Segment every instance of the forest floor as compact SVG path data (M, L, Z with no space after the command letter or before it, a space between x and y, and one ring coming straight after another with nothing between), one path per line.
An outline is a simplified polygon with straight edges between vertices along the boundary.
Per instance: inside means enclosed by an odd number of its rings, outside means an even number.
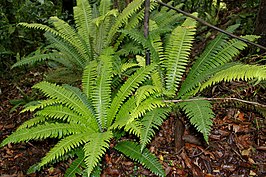
M224 103L215 103L213 108L216 115L211 134L209 138L209 144L204 143L201 135L194 130L185 117L180 114L177 116L172 115L165 121L148 147L160 160L168 176L188 176L205 177L220 176L237 177L256 176L261 177L266 176L266 119L250 107L241 107L237 104ZM49 139L42 141L31 141L26 143L10 144L0 148L0 177L20 177L27 176L31 177L46 176L63 176L66 169L72 160L58 163L53 167L47 167L38 173L27 175L26 172L29 167L39 161L45 154L58 140ZM13 71L9 71L9 78L5 76L0 81L1 92L0 93L0 142L14 131L20 125L31 117L31 113L26 113L20 114L21 106L12 110L13 106L9 101L23 98L23 94L18 88L28 95L32 93L31 86L42 79L43 72L36 70L23 73ZM101 176L154 176L149 171L110 148L109 154L107 154L102 162L103 171ZM212 93L209 93L210 97L220 97L225 96L243 98L249 100L255 100L263 104L266 104L266 96L265 89L249 86L246 83L236 82L229 84L224 84L213 88ZM175 131L176 119L181 120L181 128ZM180 141L175 142L175 137L183 134L182 129L184 129L184 134ZM175 146L179 146L178 153Z

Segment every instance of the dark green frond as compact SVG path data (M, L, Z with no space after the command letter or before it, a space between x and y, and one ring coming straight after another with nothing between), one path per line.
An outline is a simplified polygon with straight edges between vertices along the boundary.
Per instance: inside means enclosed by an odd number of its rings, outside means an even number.
M2 142L0 146L3 146L9 143L15 143L32 140L39 140L47 138L60 138L64 136L66 136L70 134L74 134L82 132L83 130L87 128L85 126L69 124L58 123L58 124L52 124L46 123L48 124L41 125L27 129L21 129L15 132L9 136Z
M190 119L191 124L195 126L196 127L198 131L202 133L206 142L208 142L208 137L210 133L212 124L213 123L212 120L214 118L214 114L212 110L212 106L209 101L205 100L194 100L196 101L192 101L180 103L180 105Z
M162 61L163 65L166 70L166 89L169 91L173 94L177 91L181 78L185 71L187 64L190 52L194 38L194 35L196 31L196 21L190 18L189 18L181 25L174 29L167 44L166 43L165 56L166 60Z
M64 138L57 143L46 155L47 156L43 157L41 161L38 165L40 167L41 167L61 157L72 150L76 149L82 145L85 144L88 137L91 133L92 132L87 132L85 133L80 133L68 136L69 137Z
M28 111L32 112L36 110L37 109L43 109L43 108L51 105L55 105L61 102L58 100L49 99L47 100L41 100L36 102L39 102L35 105L28 106L21 111L21 113Z
M32 127L38 124L40 124L44 123L47 119L46 117L38 116L36 117L35 117L31 119L28 120L21 125L19 126L17 130L19 130Z
M130 77L129 77L127 81L122 85L117 94L114 98L111 104L110 110L108 114L108 120L107 127L109 127L114 119L121 105L124 101L140 84L144 82L151 72L155 69L155 65L153 64L150 65L145 67L140 68Z
M204 83L201 86L200 90L202 90L207 87L223 81L228 82L235 80L242 80L247 81L252 79L256 79L257 81L266 80L266 67L264 66L252 65L248 65L240 64L218 72L208 80Z
M160 164L155 156L149 152L149 150L145 148L142 152L141 150L141 146L138 144L134 142L128 141L122 141L124 142L119 142L115 147L115 149L121 152L130 158L140 163L145 167L152 171L155 174L159 176L165 176L165 173L163 169L161 164Z
M85 164L87 165L87 169L86 170L88 174L89 177L94 168L99 162L101 158L104 154L109 145L110 140L113 136L111 131L105 131L107 132L99 133L95 133L88 136L89 140L89 142L85 144L84 149L83 147L85 154Z
M66 171L64 175L64 177L76 177L77 173L79 175L83 174L82 173L81 167L84 166L85 166L84 159L85 159L85 155L83 151L82 150L78 150L76 153L78 157L78 158L73 161L70 165L68 169Z
M141 120L141 122L143 126L141 130L140 138L141 150L142 151L148 143L150 143L151 140L155 134L155 132L154 130L159 128L163 122L170 110L165 108L156 108L151 111L150 111L146 114L144 116Z
M23 58L19 61L14 64L11 68L18 67L26 65L31 65L41 61L52 59L56 58L61 57L60 54L56 53L49 53L45 54L36 54L36 55Z
M115 34L123 24L127 23L129 18L140 9L141 9L142 3L143 5L144 0L135 0L129 4L122 12L117 18L115 22L112 26L108 34L107 41L107 45L109 45L112 41Z

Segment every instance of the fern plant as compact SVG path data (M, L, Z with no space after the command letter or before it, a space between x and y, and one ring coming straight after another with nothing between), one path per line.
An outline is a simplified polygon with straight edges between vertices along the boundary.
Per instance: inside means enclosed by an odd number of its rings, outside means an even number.
M156 68L155 64L144 67L139 67L135 71L122 85L117 92L113 93L112 86L112 80L115 76L113 69L114 52L109 47L99 56L97 60L90 61L84 70L82 81L82 91L78 88L67 85L58 85L43 81L33 86L44 94L49 99L40 101L36 104L25 108L22 112L29 111L36 111L33 118L27 121L1 143L2 146L12 143L26 142L32 140L41 140L47 138L59 138L60 140L46 155L37 165L30 169L30 172L37 170L49 163L53 163L61 159L63 159L75 150L78 157L71 165L65 176L75 176L76 173L81 173L80 167L86 166L85 173L89 176L98 168L101 158L109 147L109 143L114 136L114 131L120 129L135 135L140 138L140 143L136 143L128 141L118 143L115 149L117 149L131 158L140 162L158 176L165 176L164 171L160 164L152 154L145 148L146 144L150 142L156 128L166 117L168 109L158 96L158 92L154 91L147 94L142 94L141 89L149 86L150 75ZM134 147L134 151L130 150Z
M32 64L40 62L44 60L48 60L51 67L56 69L48 74L48 79L53 80L60 77L64 81L68 81L70 77L81 78L82 71L89 62L98 58L104 49L114 45L115 51L119 46L123 37L120 37L119 29L123 27L129 29L135 27L141 19L143 12L141 11L142 5L144 0L135 0L132 2L121 12L116 9L111 9L111 0L101 0L100 5L91 7L88 0L77 0L77 4L74 8L74 20L75 22L74 27L57 17L51 17L50 22L53 27L50 27L46 25L35 23L31 24L27 23L20 23L19 25L26 27L45 31L44 35L50 44L43 49L34 52L28 56L23 58L11 67L19 67L19 66Z
M178 105L180 109L184 111L189 118L191 123L203 134L205 140L208 142L208 137L210 133L214 114L212 110L211 102L200 98L203 89L209 86L223 81L242 80L247 81L253 79L257 79L258 82L266 79L265 70L265 66L251 65L246 65L235 62L233 62L234 57L240 54L241 50L245 49L248 46L243 42L236 39L229 39L229 37L224 34L220 34L208 44L204 51L195 60L187 75L186 74L186 70L189 62L191 62L190 55L193 41L195 37L196 25L196 21L188 17L182 24L175 27L171 33L165 31L163 32L158 32L160 24L159 24L153 19L150 20L150 35L148 40L143 37L137 30L123 30L123 32L136 42L140 44L143 48L149 48L153 62L158 64L157 70L154 74L156 85L160 87L165 99L179 99ZM252 41L257 40L257 36L247 35L242 37ZM233 25L226 30L232 33L239 25ZM193 15L197 15L195 12Z

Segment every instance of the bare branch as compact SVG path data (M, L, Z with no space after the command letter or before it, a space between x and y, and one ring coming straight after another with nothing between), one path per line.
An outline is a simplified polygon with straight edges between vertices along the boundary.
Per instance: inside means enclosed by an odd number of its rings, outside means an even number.
M150 0L145 0L145 4L144 19L144 36L147 40L149 33L149 16L150 4ZM148 49L147 48L145 52L146 54L146 65L149 65L150 63L150 53Z
M266 51L266 47L263 46L255 43L248 40L235 35L231 33L221 29L213 25L212 25L205 21L192 15L191 14L181 10L169 5L158 0L156 0L158 3L164 6L169 8L170 9L177 11L178 13L182 13L184 15L196 20L197 21L203 24L204 25L214 29L225 34L242 41L255 46L260 48Z

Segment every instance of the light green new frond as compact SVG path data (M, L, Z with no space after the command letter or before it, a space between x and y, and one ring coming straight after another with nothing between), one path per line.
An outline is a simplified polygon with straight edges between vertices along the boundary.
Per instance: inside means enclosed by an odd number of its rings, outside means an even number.
M89 142L85 144L84 148L83 149L85 153L85 164L87 165L87 169L86 170L88 174L89 177L94 168L99 162L101 158L104 154L109 145L110 140L113 136L111 131L105 131L107 132L99 133L95 133L88 136L89 140Z
M86 43L87 49L91 50L91 46L90 39L92 24L92 11L89 2L86 0L77 0L77 5L78 6L74 7L74 16L76 27L78 31L78 33L84 41Z
M211 78L201 85L200 90L202 90L207 87L223 81L228 82L235 80L242 80L247 81L253 79L255 79L259 81L264 80L266 80L266 66L250 65L238 64L240 65L233 66L229 68L216 73Z
M107 117L107 113L109 109L111 100L111 86L112 66L112 56L108 55L101 55L98 67L98 76L96 80L96 85L92 91L92 103L95 109L97 122L100 129L100 130L105 129L106 129Z
M137 106L144 100L148 97L156 93L159 93L161 91L160 88L161 87L157 87L153 85L146 85L139 87L136 92L135 94L136 100L136 104Z
M123 24L127 23L129 18L140 9L141 9L142 5L144 1L145 0L134 0L127 6L117 18L115 22L112 26L108 34L107 41L107 45L109 45L112 41L115 34Z
M208 137L210 133L212 124L213 123L212 120L214 118L214 114L212 110L212 106L210 102L206 100L195 100L197 101L192 101L180 103L180 105L185 112L188 117L189 117L191 124L193 124L196 128L198 131L202 133L206 142L208 142Z
M124 131L128 132L129 134L133 134L138 137L140 137L141 133L141 130L142 126L141 122L140 122L136 120L132 121L131 120L129 124L129 121L124 128Z
M58 100L49 99L47 100L43 100L37 101L39 102L35 105L28 106L21 111L20 113L22 113L28 111L32 112L36 110L37 109L43 109L45 107L53 105L60 103L60 101Z
M81 150L80 150L77 152L76 153L78 157L78 158L73 161L69 166L69 167L66 171L64 175L66 177L76 177L78 173L80 175L82 174L82 170L80 168L83 166L85 166L84 159L85 159L85 155L83 151Z
M131 117L129 121L132 121L137 118L142 116L148 111L150 111L156 108L163 107L167 106L166 105L162 100L161 98L155 98L151 97L149 98L148 98L140 103L135 109L131 111Z
M143 126L141 130L140 138L141 150L142 151L151 140L155 134L155 133L154 129L158 129L161 125L166 117L170 110L166 108L156 108L144 115L144 116L141 120L141 122Z
M162 166L157 159L152 153L150 153L148 149L144 148L142 152L141 150L141 146L138 144L134 142L128 141L122 141L124 142L119 142L115 147L115 149L121 152L127 156L128 157L140 163L145 167L152 171L156 175L164 177L165 175L165 173L162 167Z
M35 117L31 119L28 120L18 127L17 130L19 130L32 127L38 124L40 124L44 123L47 119L46 117L38 116L36 117Z
M130 77L129 77L127 81L122 85L117 94L114 98L111 104L110 110L108 114L108 122L107 127L109 127L111 123L114 119L121 105L127 97L131 95L136 88L142 83L144 82L151 72L155 69L155 65L153 64L151 64L151 65L137 69L137 71Z
M130 118L130 113L132 108L136 106L136 102L135 97L130 97L120 108L118 112L114 121L109 129L116 129L116 128L120 129L122 128L129 122Z
M65 154L77 148L83 144L85 144L88 139L88 136L92 133L87 132L85 133L80 133L68 136L69 137L64 138L57 143L46 155L46 156L42 158L41 162L37 165L40 167L41 167L61 157Z
M56 58L61 57L60 54L56 53L48 53L46 54L38 54L36 55L23 58L19 61L17 62L13 65L12 65L11 69L15 67L18 67L26 65L31 65L41 61L52 59Z
M95 118L92 112L91 111L82 101L75 93L75 92L68 90L63 87L43 81L33 86L33 88L39 89L40 90L48 97L54 100L57 100L64 104L68 107L87 118L88 121L93 123L92 126L92 127L96 128L97 127L95 120L94 121Z
M166 70L166 89L172 93L173 95L177 91L181 78L185 71L187 64L190 52L194 38L194 35L196 31L196 21L190 18L188 18L182 25L175 28L170 36L169 42L167 43L165 51L165 56L166 60L162 61L163 65Z
M97 76L97 70L96 72L97 66L97 62L98 61L94 60L92 61L85 67L82 78L82 89L84 94L85 92L85 95L89 98L91 98L91 94L93 90L92 90L95 85L95 81Z
M38 140L48 138L60 138L63 136L65 136L71 134L75 134L81 132L84 127L82 129L80 125L73 125L60 123L56 124L52 124L46 123L48 124L41 125L27 129L21 129L15 132L9 136L2 142L0 146L3 146L9 143L15 143L32 140Z

